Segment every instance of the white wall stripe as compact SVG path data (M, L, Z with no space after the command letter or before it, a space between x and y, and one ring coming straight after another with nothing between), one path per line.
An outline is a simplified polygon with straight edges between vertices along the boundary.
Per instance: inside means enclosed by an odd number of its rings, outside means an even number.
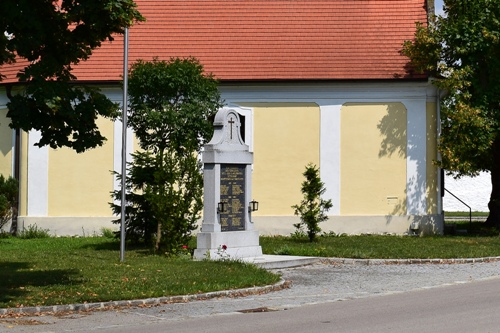
M419 100L402 100L407 109L407 215L421 215L426 214L427 210L426 191L426 166L426 135L427 131L426 124L426 99Z
M114 171L120 173L121 173L122 159L122 121L118 120L114 122L114 133L113 142L114 146L113 153L113 157ZM132 162L132 158L131 154L134 150L134 134L131 128L127 128L127 140L126 144L127 154L127 163ZM121 189L121 183L116 176L113 176L114 190L118 190ZM115 203L119 204L119 201Z
M48 146L40 147L33 145L40 140L42 134L38 131L29 131L28 148L28 187L27 212L29 216L48 216L48 165L49 161L48 154Z
M341 182L340 177L341 173L340 166L340 139L341 109L343 102L336 105L328 105L326 101L318 101L320 105L320 175L322 180L325 184L326 191L323 199L332 200L333 206L328 215L340 215L340 190Z
M15 169L16 153L17 153L15 148L16 142L16 132L13 128L12 133L12 150L11 170L11 174L13 178L15 174Z

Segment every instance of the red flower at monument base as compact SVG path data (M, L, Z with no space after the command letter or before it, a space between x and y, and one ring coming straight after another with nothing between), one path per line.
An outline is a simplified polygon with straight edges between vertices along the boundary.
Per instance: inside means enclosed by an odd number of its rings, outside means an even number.
M222 249L225 250L227 250L227 246L226 245L222 245Z

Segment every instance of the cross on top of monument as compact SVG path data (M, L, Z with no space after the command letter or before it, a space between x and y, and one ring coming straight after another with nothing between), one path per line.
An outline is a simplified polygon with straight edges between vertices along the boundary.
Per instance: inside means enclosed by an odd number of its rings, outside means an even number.
M227 143L234 144L242 144L239 133L240 122L238 117L236 113L232 112L230 112L227 116L225 124L226 140Z
M228 149L242 151L250 149L244 141L240 132L241 123L239 115L234 109L222 109L215 115L214 126L214 134L210 142L205 146L205 150L216 149L220 149L221 146L228 146Z
M234 127L234 132L236 135L236 122L234 121L234 117L235 116L231 115L227 118L229 118L228 122L230 129L230 140L233 140L233 129Z

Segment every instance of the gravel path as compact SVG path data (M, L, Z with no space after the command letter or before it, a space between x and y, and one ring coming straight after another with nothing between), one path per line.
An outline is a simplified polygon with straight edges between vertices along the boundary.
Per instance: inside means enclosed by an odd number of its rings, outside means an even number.
M310 304L347 300L357 298L396 293L468 282L491 278L500 278L500 261L490 262L455 264L355 265L324 263L319 263L307 266L276 270L283 278L292 282L291 288L264 294L233 298L225 297L181 303L115 309L106 311L96 311L53 316L47 315L0 320L0 332L33 332L100 331L107 327L115 327L135 325L141 326L148 323L169 320L182 320L195 317L228 314L241 311L255 311L259 309L267 311L280 310Z

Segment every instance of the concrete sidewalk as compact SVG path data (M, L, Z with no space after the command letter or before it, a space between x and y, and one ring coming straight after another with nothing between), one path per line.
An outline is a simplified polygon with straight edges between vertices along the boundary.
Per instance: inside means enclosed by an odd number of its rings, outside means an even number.
M247 258L241 259L245 262L253 263L257 266L267 269L280 269L289 268L313 264L318 262L322 259L318 257L292 256L278 255L263 255L263 256L251 258Z
M291 256L284 255L263 255L263 256L252 258L246 258L242 260L266 269L283 269L297 267L319 263L324 263L344 265L403 265L436 264L468 264L481 263L496 262L500 261L500 256L494 257L466 258L434 259L358 259L348 258L326 257Z

